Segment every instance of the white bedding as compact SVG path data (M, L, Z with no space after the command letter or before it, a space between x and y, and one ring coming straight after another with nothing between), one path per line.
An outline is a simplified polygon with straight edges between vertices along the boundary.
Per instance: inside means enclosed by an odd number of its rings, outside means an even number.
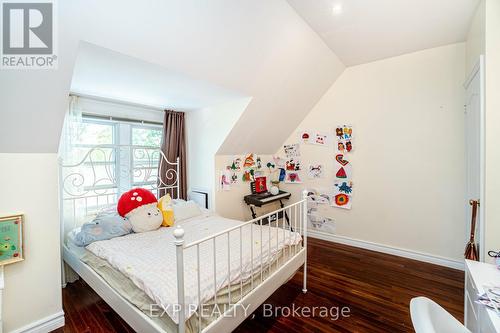
M228 281L228 238L226 233L215 240L216 254L216 282L214 288L214 252L212 240L200 244L200 302L198 302L198 278L196 252L195 246L184 251L185 300L187 305L194 304L187 308L186 320L194 313L196 306L213 298L216 292L230 284L240 283L242 277L244 282L260 271L261 259L264 267L275 260L283 248L300 243L302 237L298 233L272 227L251 224L243 227L242 234L242 274L240 274L240 234L239 229L232 231L230 237L230 281ZM177 304L176 256L173 233L175 227L161 228L155 231L128 235L109 240L94 242L86 248L97 256L108 261L116 269L132 280L135 285L142 290L152 299L163 307L174 322L178 325L178 313L173 310L173 305ZM205 216L176 223L185 229L185 245L198 240L243 223L243 222L224 218L215 215ZM253 260L252 262L251 237L253 232ZM261 242L261 227L263 237Z

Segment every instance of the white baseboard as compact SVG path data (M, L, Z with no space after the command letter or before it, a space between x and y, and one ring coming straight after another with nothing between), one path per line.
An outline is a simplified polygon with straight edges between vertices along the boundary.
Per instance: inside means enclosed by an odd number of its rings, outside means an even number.
M57 329L64 326L65 322L64 316L64 312L61 311L54 314L29 324L25 326L10 332L11 333L47 333Z
M464 261L447 258L434 255L406 249L399 248L351 238L308 229L308 236L324 240L343 244L360 248L398 256L416 260L439 265L460 270L464 270Z

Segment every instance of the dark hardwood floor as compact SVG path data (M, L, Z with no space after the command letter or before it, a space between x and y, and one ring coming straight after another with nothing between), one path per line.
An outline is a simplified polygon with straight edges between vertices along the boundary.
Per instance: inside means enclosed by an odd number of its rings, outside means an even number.
M266 302L269 308L276 310L280 307L291 307L293 303L297 307L349 307L350 312L349 317L341 317L333 321L331 317L321 317L321 308L317 308L315 317L292 317L288 316L269 317L262 307L255 311L253 315L239 326L235 332L372 332L413 332L409 312L409 300L416 296L428 296L440 304L461 321L463 320L463 294L464 272L412 260L310 238L308 249L309 272L308 277L308 293L302 294L302 272L297 273L294 278L277 290ZM81 280L63 289L63 304L66 317L66 326L56 332L80 333L85 332L134 332L94 291ZM335 308L330 313L335 316Z

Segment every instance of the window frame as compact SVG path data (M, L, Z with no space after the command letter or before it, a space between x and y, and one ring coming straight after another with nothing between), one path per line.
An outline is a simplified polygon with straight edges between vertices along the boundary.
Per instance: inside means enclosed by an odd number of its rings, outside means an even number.
M130 126L129 142L131 147L152 147L160 149L161 147L161 138L158 146L136 145L133 144L133 129L148 129L159 130L163 136L163 124L155 124L139 122L136 123L131 123ZM134 156L132 155L130 166L130 187L143 187L148 188L157 184L157 180L145 181L138 182L134 181L134 170L140 169L144 170L148 169L153 170L159 167L151 165L152 166L144 167L137 168L134 160ZM158 163L161 161L158 159Z
M84 189L92 191L107 189L111 190L115 188L118 193L133 187L143 187L147 188L156 185L156 180L138 182L134 181L134 170L139 169L150 169L152 170L158 167L153 165L146 167L136 168L132 150L128 153L123 154L118 147L123 146L129 146L133 149L135 147L147 147L160 149L161 145L161 139L158 146L133 145L133 132L134 128L159 130L163 134L163 124L159 123L144 122L140 120L107 118L89 114L82 114L82 122L86 123L107 125L112 127L112 144L74 144L75 148L86 148L91 149L100 146L107 146L112 149L116 149L115 152L114 161L93 162L94 165L110 165L114 166L115 178L115 183L107 185L88 186ZM90 164L89 161L84 164ZM127 169L123 172L123 168Z

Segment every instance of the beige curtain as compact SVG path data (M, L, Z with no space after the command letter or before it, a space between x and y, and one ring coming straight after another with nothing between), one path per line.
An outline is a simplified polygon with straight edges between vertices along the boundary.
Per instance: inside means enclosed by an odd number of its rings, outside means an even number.
M180 165L178 178L180 187L179 198L183 199L187 199L186 149L184 113L182 112L177 112L169 110L165 110L163 136L161 145L161 149L169 161L175 162L178 156L179 157ZM169 180L164 173L159 177L163 183L171 186L176 179ZM173 189L170 193L173 198L177 198L177 192ZM161 197L168 191L163 190L159 192Z

